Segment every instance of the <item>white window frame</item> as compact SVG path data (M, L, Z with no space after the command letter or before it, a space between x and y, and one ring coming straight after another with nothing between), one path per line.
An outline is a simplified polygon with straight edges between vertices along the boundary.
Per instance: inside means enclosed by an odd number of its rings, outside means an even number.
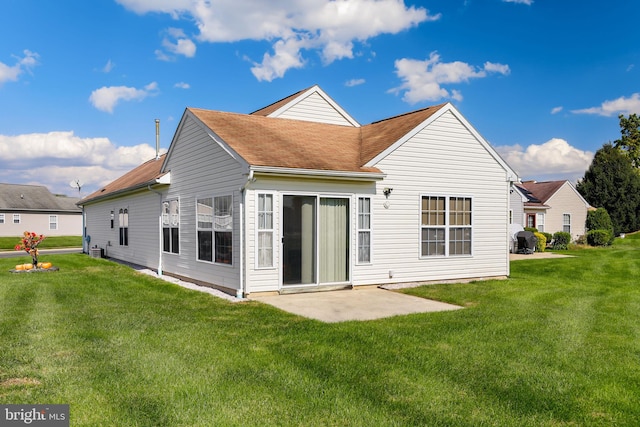
M0 224L4 224L5 222L5 215L4 213L0 213Z
M563 220L562 231L571 234L571 214L569 213L563 213ZM568 227L568 230L565 228ZM568 221L565 220L569 219L568 220Z
M58 215L49 215L49 230L58 230Z
M275 269L275 242L276 238L275 231L275 202L276 198L274 193L270 192L257 192L255 198L255 270L266 269ZM260 198L271 198L271 210L261 209ZM271 248L261 246L262 239L259 237L262 235L271 235ZM270 251L271 255L271 262L262 265L260 263L262 259L261 254L264 251ZM271 221L270 228L267 219L270 214Z
M13 224L20 224L21 222L21 215L19 214L13 214Z
M369 265L373 263L372 256L373 251L372 250L373 246L372 237L372 220L373 216L372 212L373 208L372 198L368 196L358 196L356 203L357 214L356 221L356 265ZM368 234L369 238L368 253L368 260L361 260L360 254L362 250L360 236L362 234ZM361 211L361 200L368 200L368 212ZM364 226L360 219L362 218L368 218L368 227Z
M225 194L213 195L213 253L214 263L232 267L233 265L233 241L234 237L233 228L233 202L234 204L233 194L229 193ZM230 240L231 244L230 251L231 249L230 262L222 262L216 261L217 257L216 242L216 233L230 233L231 235ZM228 224L224 224L220 221L216 220L216 199L228 198L229 198Z
M129 207L123 207L118 210L119 239L119 246L127 247L129 239Z
M537 213L536 218L536 228L540 233L545 232L545 213Z
M419 197L419 248L419 259L428 259L448 257L453 257L457 258L464 257L472 257L474 252L474 207L475 205L473 196L455 195L429 194L421 194ZM438 211L434 213L442 212L444 216L444 224L423 224L423 211L422 206L423 198L444 198L444 211ZM450 221L451 212L450 205L452 199L468 199L470 202L469 225L459 224L451 224ZM428 254L423 254L423 238L422 240L423 230L444 230L444 235L442 240L438 239L434 242L444 245L444 253ZM458 229L469 229L469 253L453 254L450 253L451 239L451 232ZM462 211L463 216L465 211ZM466 241L466 238L461 241Z
M180 203L179 199L174 198L172 199L167 199L162 201L162 222L163 236L162 249L164 253L173 254L180 254ZM165 230L168 230L169 236L169 246L167 249L165 246L164 236ZM178 235L177 244L176 243L177 248L174 248L173 237L174 230L177 230Z
M200 262L212 263L215 258L214 238L213 229L213 196L210 195L196 197L196 206L195 210L196 232L195 240L196 248L195 247L196 255L196 260ZM201 259L199 251L200 245L199 232L211 232L211 260L207 259ZM210 200L211 205L210 208L211 210L210 215L203 213L199 214L198 209L200 201ZM201 226L201 224L210 224L210 226Z

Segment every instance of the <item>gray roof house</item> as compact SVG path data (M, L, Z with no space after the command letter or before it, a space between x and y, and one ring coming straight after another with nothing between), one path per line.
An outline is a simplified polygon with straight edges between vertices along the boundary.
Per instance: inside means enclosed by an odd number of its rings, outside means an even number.
M82 211L76 204L79 198L54 195L45 186L0 183L0 236L10 237L15 236L22 236L24 231L31 231L48 236L77 236L82 235Z
M509 190L519 177L450 102L361 125L318 86L312 86L249 114L186 108L166 154L143 164L80 201L85 213L87 238L107 256L149 267L165 274L208 285L238 296L264 292L287 293L374 285L502 277L509 276L508 232Z

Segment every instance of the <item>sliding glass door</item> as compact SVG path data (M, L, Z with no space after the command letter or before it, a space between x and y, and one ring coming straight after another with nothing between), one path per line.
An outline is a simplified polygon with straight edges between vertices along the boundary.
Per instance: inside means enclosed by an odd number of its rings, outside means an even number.
M311 196L303 195L284 195L283 200L283 262L282 281L284 286L301 285L312 285L349 282L349 199Z

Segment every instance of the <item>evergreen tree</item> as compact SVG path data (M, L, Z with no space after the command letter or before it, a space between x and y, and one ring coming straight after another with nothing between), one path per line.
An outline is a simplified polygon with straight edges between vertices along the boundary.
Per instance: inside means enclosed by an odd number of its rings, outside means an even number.
M585 174L576 187L585 200L593 206L605 208L611 218L615 234L640 230L640 175L627 154L615 147L609 142L597 151L591 164Z

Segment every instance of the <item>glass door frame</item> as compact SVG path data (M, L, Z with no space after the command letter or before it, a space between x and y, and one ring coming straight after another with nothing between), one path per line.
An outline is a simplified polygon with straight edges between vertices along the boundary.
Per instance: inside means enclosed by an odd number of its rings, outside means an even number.
M279 276L279 289L312 288L317 288L325 285L332 286L347 285L352 283L353 261L353 212L352 210L354 197L353 194L337 193L321 193L298 191L282 191L280 195L279 232L280 249ZM284 277L285 253L284 249L285 227L284 208L285 210L285 198L294 196L307 197L312 197L315 199L314 210L315 215L313 228L314 232L314 279L313 283L284 284ZM320 199L343 199L347 200L347 219L346 223L347 243L347 260L346 264L347 274L347 280L343 282L320 283L320 252L319 248L320 242Z

